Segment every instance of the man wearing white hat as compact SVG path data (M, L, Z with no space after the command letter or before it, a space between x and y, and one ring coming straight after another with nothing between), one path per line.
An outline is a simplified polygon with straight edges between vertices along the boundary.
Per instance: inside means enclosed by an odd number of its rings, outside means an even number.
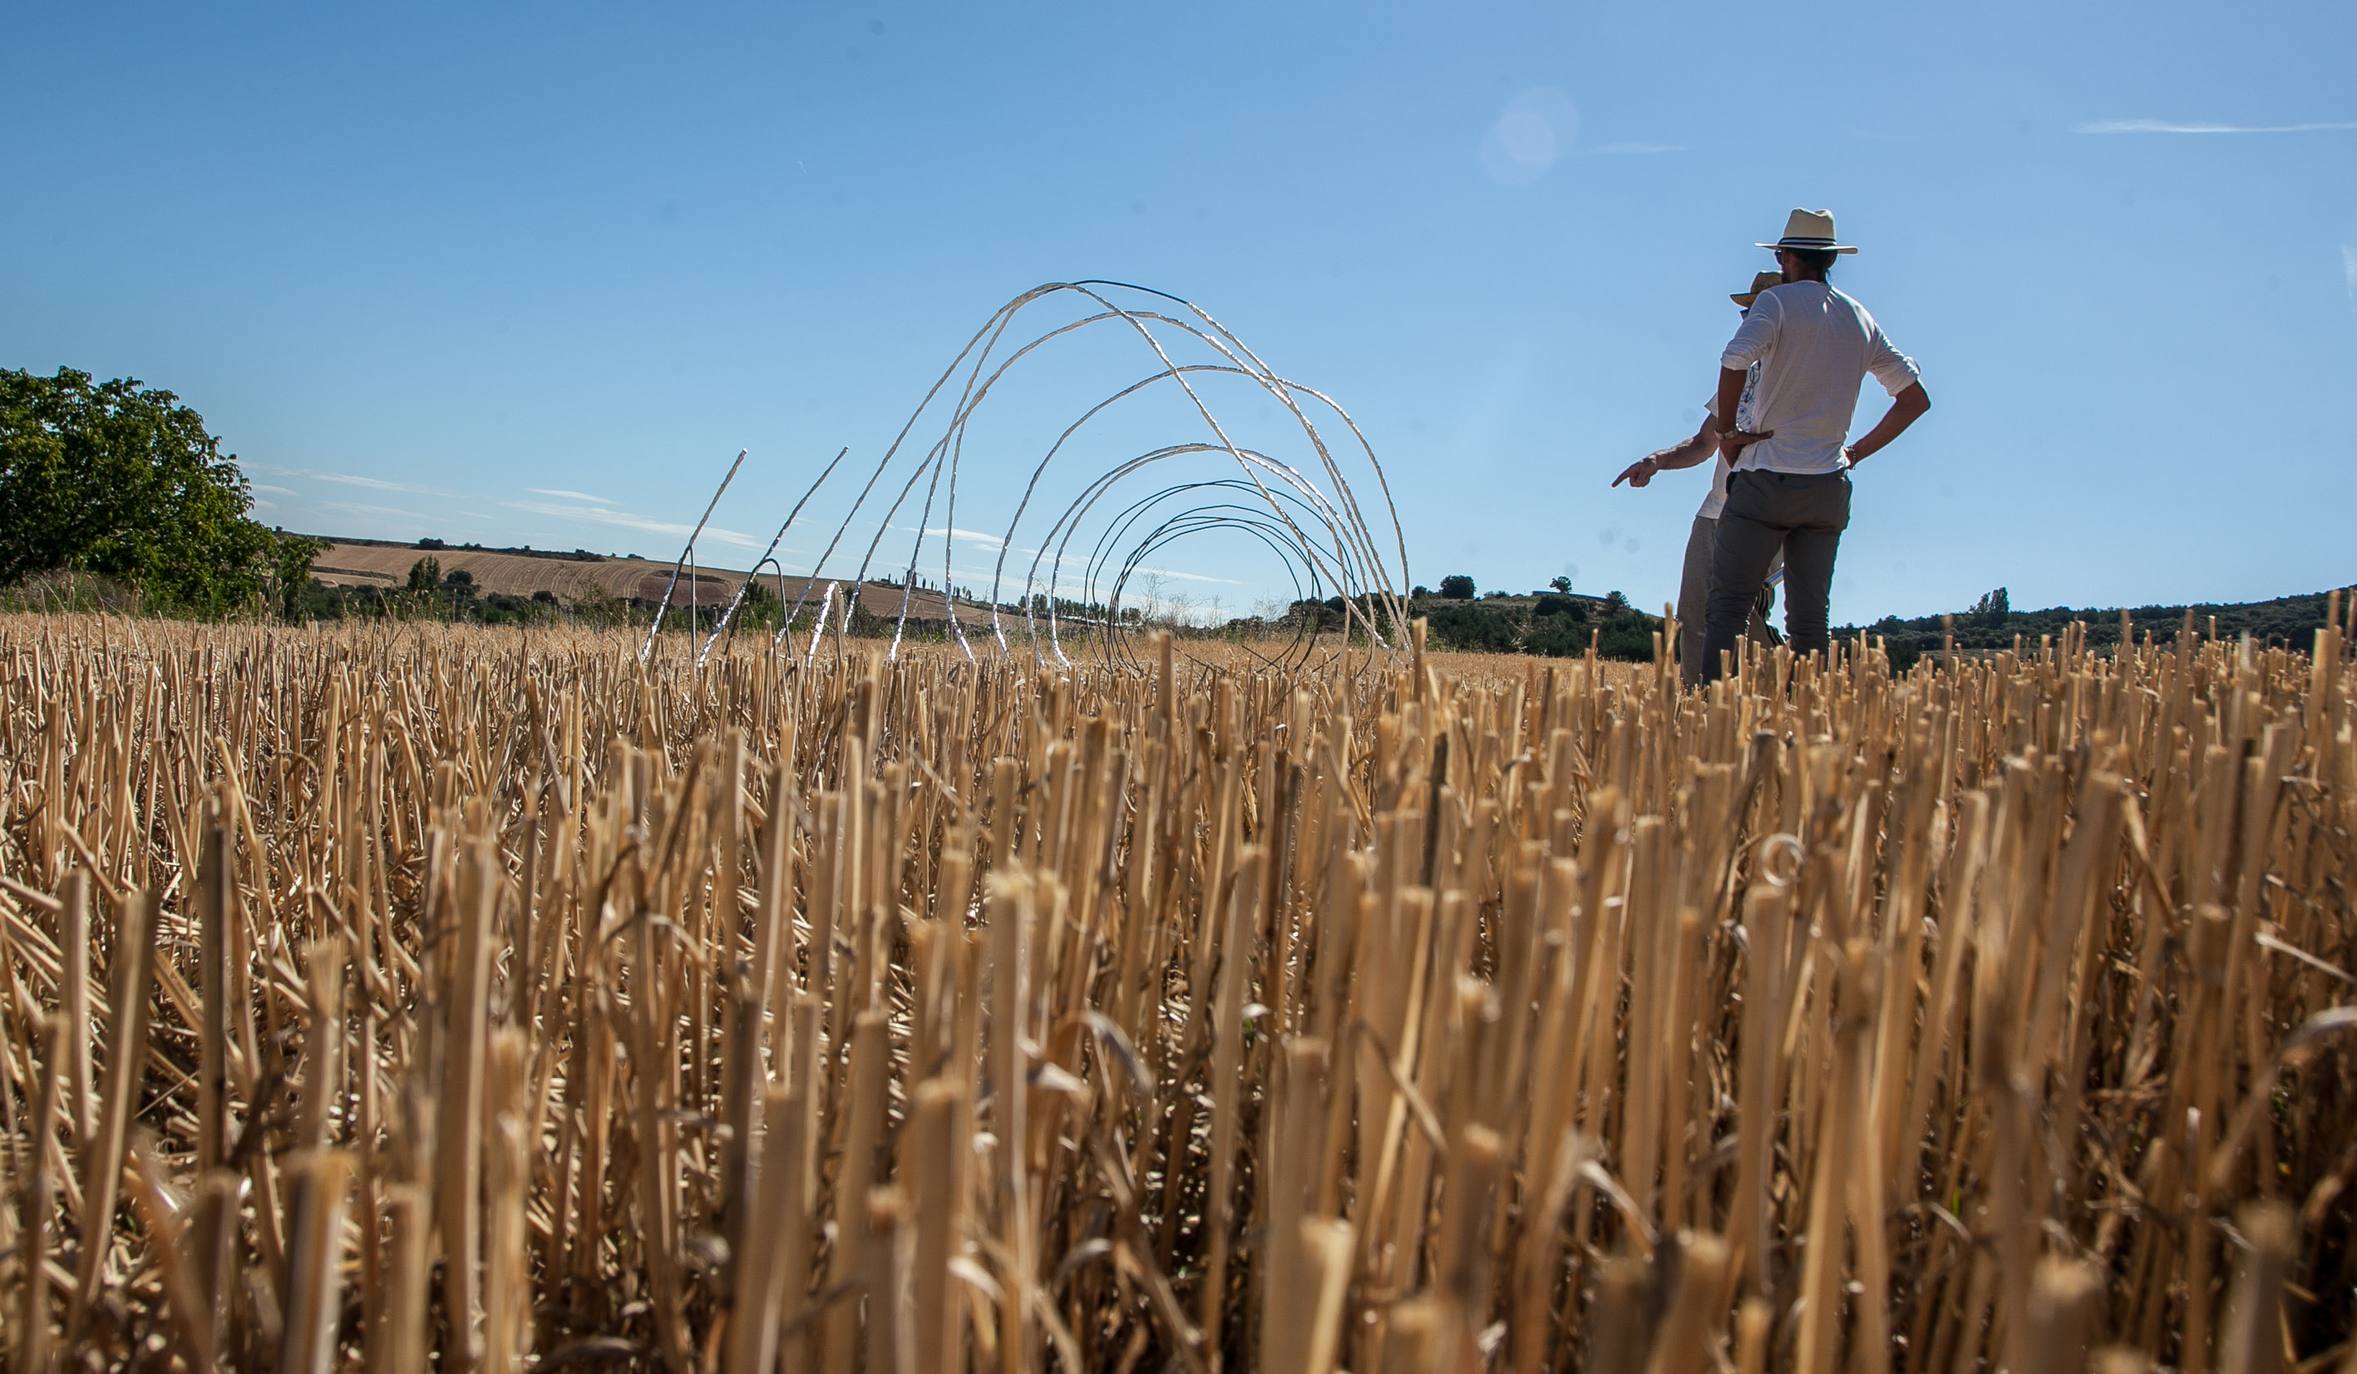
M1690 468L1716 456L1711 486L1692 523L1676 602L1679 666L1682 683L1690 688L1704 681L1704 635L1718 521L1726 496L1731 463L1717 454L1722 431L1715 396L1705 401L1705 417L1691 439L1648 455L1622 471L1611 485L1626 481L1634 488L1643 488L1660 472ZM1747 619L1747 634L1764 647L1774 643L1764 612L1772 606L1773 592L1763 585ZM1784 281L1779 271L1757 272L1748 291L1731 294L1730 299L1747 313L1760 293ZM1732 428L1748 429L1758 368L1752 367ZM1771 580L1782 562L1780 553L1768 573Z
M1781 240L1757 245L1775 252L1785 283L1760 293L1723 354L1716 409L1750 426L1721 435L1720 452L1734 466L1717 531L1703 651L1707 677L1716 678L1742 633L1754 593L1779 551L1784 558L1787 637L1796 653L1827 651L1829 592L1840 535L1849 521L1851 468L1895 439L1930 407L1915 363L1890 344L1867 309L1826 281L1837 256L1858 250L1838 242L1831 211L1793 210ZM1854 444L1847 441L1861 380L1871 374L1895 400L1886 415ZM1749 410L1737 410L1753 365L1759 373Z

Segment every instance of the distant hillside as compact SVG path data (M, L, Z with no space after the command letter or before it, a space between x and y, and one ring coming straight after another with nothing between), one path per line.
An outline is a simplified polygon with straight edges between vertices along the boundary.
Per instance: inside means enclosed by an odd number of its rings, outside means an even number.
M465 571L483 593L527 597L546 590L568 605L604 598L655 604L672 573L672 564L630 557L608 558L519 550L495 550L358 540L333 542L312 559L312 575L329 586L399 587L405 583L410 568L421 558L433 557L443 574ZM726 604L745 574L699 568L693 597L698 605ZM689 581L683 573L673 604L686 604L691 594Z
M661 600L674 564L640 558L519 549L466 548L429 541L418 543L346 539L332 541L312 559L312 576L327 587L393 589L404 587L411 567L421 558L434 558L443 577L464 571L482 595L529 599L544 591L566 606L619 602L649 610ZM674 608L724 609L747 575L746 571L698 567L693 581L683 572L670 601ZM862 594L862 603L879 614L898 611L900 586L871 580ZM825 579L783 578L784 598L790 603L808 588L811 605L822 596ZM919 592L911 618L939 620L940 594ZM964 624L988 623L988 608L961 602L957 614ZM763 588L777 589L779 579L764 573Z
M1951 626L1959 651L1988 651L2012 648L2017 637L2032 646L2045 635L2059 636L2072 622L2086 622L2090 648L2115 647L2120 641L2122 609L2055 607L2032 611L1974 609L1943 616L1887 617L1867 625L1836 628L1835 638L1852 637L1861 632L1885 638L1895 667L1903 670L1922 654L1940 652ZM2180 632L2190 611L2197 632L2229 639L2249 634L2257 641L2305 650L2312 647L2314 633L2328 623L2332 592L2315 592L2254 602L2126 607L2131 633L2140 638L2148 633L2165 641ZM2343 617L2351 612L2352 598L2342 596Z
M642 558L520 549L466 548L441 544L342 539L327 544L310 565L314 578L329 588L400 590L418 559L432 556L444 576L463 571L485 597L556 599L562 606L652 609L672 574L672 564ZM1454 598L1427 593L1409 597L1410 614L1426 617L1434 648L1577 658L1593 646L1605 659L1650 662L1661 618L1638 610L1619 597L1543 591ZM1956 648L1968 652L1996 651L2061 633L2074 621L2086 622L2090 647L2114 647L2120 636L2121 609L2056 607L2013 612L1998 589L1976 607L1944 616L1894 617L1833 630L1837 640L1867 633L1885 639L1895 668L1903 671L1924 654L1940 652L1952 627ZM2199 632L2232 638L2247 634L2262 642L2306 649L2331 612L2329 591L2251 602L2129 607L2133 634L2172 638L2191 612ZM739 570L700 567L692 584L684 575L671 600L675 610L716 610L730 602L747 574ZM1342 600L1295 602L1284 620L1312 619L1320 630L1341 630L1344 621ZM900 587L871 580L860 599L872 611L888 615L899 607ZM939 622L939 592L918 592L911 620ZM799 577L786 577L783 591L788 603L809 589L808 604L815 604L823 588ZM956 614L967 626L988 623L987 605L960 598ZM2343 596L2343 616L2357 621L2357 597ZM1237 621L1226 630L1250 629L1261 621Z
M1540 592L1456 598L1429 595L1410 598L1412 613L1427 617L1435 644L1452 649L1564 656L1584 655L1593 634L1601 657L1649 662L1661 620L1612 597ZM1832 631L1837 641L1863 633L1884 638L1895 668L1903 671L1924 654L1940 652L1951 624L1959 651L1982 652L2013 648L2017 637L2031 646L2046 634L2058 637L2073 622L2086 622L2090 648L2116 647L2121 629L2121 609L2056 607L2033 611L1964 610L1948 616L1886 617L1867 626L1844 626ZM2330 616L2330 591L2253 602L2128 607L2132 633L2168 640L2180 631L2190 610L2197 632L2233 639L2248 634L2260 642L2306 650ZM2357 620L2357 596L2342 596L2343 619ZM1334 601L1328 619L1340 626L1340 602ZM1781 633L1783 612L1780 604L1772 620Z

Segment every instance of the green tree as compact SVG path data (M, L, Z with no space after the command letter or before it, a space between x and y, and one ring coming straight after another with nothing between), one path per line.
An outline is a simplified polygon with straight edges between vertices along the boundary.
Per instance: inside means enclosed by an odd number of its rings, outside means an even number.
M1567 575L1559 575L1550 580L1549 586L1555 591L1567 595L1571 592L1573 584L1571 578Z
M406 590L412 593L429 594L439 589L443 582L438 559L428 556L415 560L407 575Z
M1445 599L1470 600L1475 596L1476 588L1474 580L1470 575L1460 574L1443 576L1439 588L1439 595Z
M443 577L442 590L447 596L451 613L455 616L463 616L476 606L477 589L472 573L464 569L454 569Z
M1968 613L1976 619L1988 625L2002 625L2009 614L2009 594L2007 588L2002 586L1982 595L1973 605Z
M309 569L312 559L330 544L326 540L279 531L275 535L270 560L273 597L282 616L290 620L304 618L306 594L312 583Z
M53 377L0 369L0 586L52 570L88 571L128 581L159 609L210 617L254 606L281 566L277 535L248 516L252 501L247 482L198 414L171 393L127 378L97 384L88 373L61 367Z

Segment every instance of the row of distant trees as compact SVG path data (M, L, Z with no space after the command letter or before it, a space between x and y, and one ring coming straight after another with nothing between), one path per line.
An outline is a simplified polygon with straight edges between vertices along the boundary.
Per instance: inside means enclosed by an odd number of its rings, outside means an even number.
M2033 647L2042 636L2060 637L2072 624L2085 624L2087 646L2100 651L2119 645L2123 613L2127 616L2131 635L2172 639L2191 615L2197 632L2235 639L2247 634L2260 643L2307 649L2329 616L2330 594L2320 592L2247 603L2200 603L2130 607L2056 607L2024 611L2012 610L2008 588L1998 587L1957 613L1905 618L1888 615L1868 625L1839 628L1835 635L1846 638L1864 632L1884 640L1894 668L1903 671L1925 655L1939 653L1951 646L1960 651L1981 652L2011 648L2017 638Z
M1445 649L1568 657L1585 655L1592 646L1601 657L1627 661L1650 661L1660 620L1637 612L1617 590L1601 598L1573 595L1568 577L1556 578L1550 588L1526 594L1496 592L1478 598L1473 577L1454 573L1441 579L1439 592L1418 584L1410 593L1410 612L1426 620L1430 644ZM1383 610L1371 595L1362 599L1355 624L1343 598L1295 601L1285 614L1284 623L1327 633L1379 621Z
M1445 600L1471 600L1477 596L1477 586L1472 575L1459 573L1446 576L1440 580L1437 596ZM1560 596L1573 596L1573 581L1568 575L1559 575L1550 580L1548 588L1525 594L1502 591L1489 592L1491 599L1524 596L1544 596L1549 590ZM1620 609L1626 609L1629 603L1621 592L1614 590L1599 598L1591 598ZM1419 585L1412 589L1412 597L1420 599L1436 595L1431 589Z

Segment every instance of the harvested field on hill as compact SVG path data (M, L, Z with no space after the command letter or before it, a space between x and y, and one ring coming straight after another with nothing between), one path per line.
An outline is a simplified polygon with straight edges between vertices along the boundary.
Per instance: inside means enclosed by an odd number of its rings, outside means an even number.
M1871 652L1681 696L1670 668L1433 655L1270 673L1217 646L1131 674L829 644L810 661L740 642L696 672L680 651L637 664L637 635L373 625L307 631L0 617L0 1324L14 1368L570 1368L964 1370L2063 1370L2348 1368L2357 1260L2357 686L2339 628L2305 655L2185 639L2101 658L2064 643L1892 676Z
M332 544L313 558L312 573L330 585L401 586L419 558L434 558L443 573L467 571L482 592L529 597L536 591L549 590L566 602L611 598L650 602L659 599L673 565L629 557L586 561L558 557L450 548L423 550L407 545L343 542ZM700 570L697 586L701 604L725 604L744 575ZM684 604L689 585L684 575L674 601Z
M674 565L630 557L584 561L557 556L358 542L336 542L314 556L310 573L328 586L370 586L392 589L404 586L411 567L421 558L433 558L444 575L465 570L482 593L528 597L546 589L565 603L619 599L651 606L661 600ZM692 598L701 609L724 610L747 574L699 567L693 583L683 571L672 597L673 608L686 608ZM871 611L888 616L897 612L902 591L897 585L872 581L863 585L862 601ZM815 608L824 593L825 579L783 578L784 597L789 604L808 589L808 604ZM939 621L942 612L939 593L919 593L913 602L912 618ZM960 602L959 619L968 625L988 623L988 608ZM776 591L780 580L765 573L762 586Z

